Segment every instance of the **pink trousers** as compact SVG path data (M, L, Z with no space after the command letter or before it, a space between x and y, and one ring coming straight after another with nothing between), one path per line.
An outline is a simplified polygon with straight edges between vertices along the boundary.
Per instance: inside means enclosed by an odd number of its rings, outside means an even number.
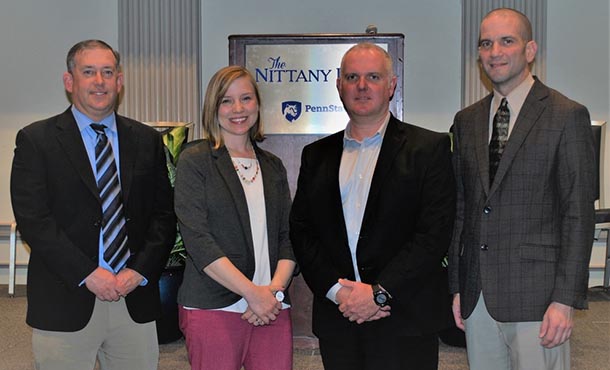
M179 317L181 329L185 336L189 360L192 370L240 370L242 366L247 370L292 370L292 326L290 314L290 309L282 310L276 320L267 325L256 327L241 319L242 314L215 310L187 310L180 306Z

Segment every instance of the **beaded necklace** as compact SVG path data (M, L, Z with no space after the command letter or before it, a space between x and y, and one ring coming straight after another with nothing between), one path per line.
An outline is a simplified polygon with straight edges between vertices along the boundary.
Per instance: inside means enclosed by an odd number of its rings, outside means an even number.
M232 158L235 165L237 163L239 166L245 170L249 170L252 166L253 164L253 160L254 159L250 158L250 162L249 165L246 165L240 161L236 158Z
M238 161L232 158L234 166L234 168L239 176L246 184L250 184L254 182L256 179L259 173L259 165L258 160L254 159L254 161L256 165L256 169L254 175L250 178L245 177L239 167L240 167L241 163ZM246 167L242 165L242 168L243 166L245 171L246 170L252 167L252 163L248 168L244 168Z

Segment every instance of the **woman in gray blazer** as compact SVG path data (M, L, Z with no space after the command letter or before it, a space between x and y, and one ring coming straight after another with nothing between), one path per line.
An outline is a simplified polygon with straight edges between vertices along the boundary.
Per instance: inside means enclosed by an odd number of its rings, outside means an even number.
M283 370L292 369L292 330L287 290L296 265L288 233L288 219L290 207L290 197L285 168L278 157L259 148L255 143L264 140L259 111L259 92L252 75L243 67L229 66L218 71L209 82L204 103L203 118L204 140L184 151L178 164L175 188L175 209L188 255L183 282L178 295L181 328L185 336L190 362L193 369L238 370L243 366L247 369Z

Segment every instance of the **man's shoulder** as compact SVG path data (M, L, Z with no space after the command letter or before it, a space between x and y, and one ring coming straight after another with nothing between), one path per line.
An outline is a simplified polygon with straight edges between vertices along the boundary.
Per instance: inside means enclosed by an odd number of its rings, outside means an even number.
M550 100L550 104L552 104L556 106L565 107L569 109L587 109L584 105L568 97L561 92L552 88L545 86L548 96Z
M304 151L320 151L327 150L330 148L336 148L337 146L342 147L343 139L345 130L340 131L335 133L317 140L309 144L304 147Z
M44 131L53 128L57 123L62 122L68 119L74 119L69 109L68 110L50 117L45 118L31 123L22 128L23 130L31 132L40 131Z
M412 139L411 141L419 142L423 142L427 143L440 141L448 139L448 133L444 132L439 132L431 130L415 124L404 122L394 118L395 119L390 121L389 125L396 124L396 130L403 133L408 139ZM392 130L391 126L389 126L388 129Z
M462 109L456 113L456 117L468 117L473 115L478 114L482 111L484 111L490 107L492 98L493 98L493 94L489 94L481 99Z
M148 125L144 123L128 117L116 114L116 120L117 126L123 126L127 128L133 129L139 135L156 135L156 136L160 135L159 131Z

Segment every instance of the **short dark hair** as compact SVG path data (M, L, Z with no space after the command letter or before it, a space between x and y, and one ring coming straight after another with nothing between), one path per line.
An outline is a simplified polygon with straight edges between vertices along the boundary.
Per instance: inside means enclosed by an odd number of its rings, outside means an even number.
M66 61L67 71L71 73L75 65L75 56L80 52L86 49L93 49L98 48L110 50L113 54L116 60L115 67L118 71L120 64L120 56L119 52L113 49L110 45L105 42L101 40L94 39L90 39L79 42L73 46L69 51L67 55Z
M521 27L521 36L525 42L533 41L533 34L531 22L525 14L521 12L511 8L498 8L491 11L482 19L481 23L487 18L491 15L495 13L511 13L519 19Z

